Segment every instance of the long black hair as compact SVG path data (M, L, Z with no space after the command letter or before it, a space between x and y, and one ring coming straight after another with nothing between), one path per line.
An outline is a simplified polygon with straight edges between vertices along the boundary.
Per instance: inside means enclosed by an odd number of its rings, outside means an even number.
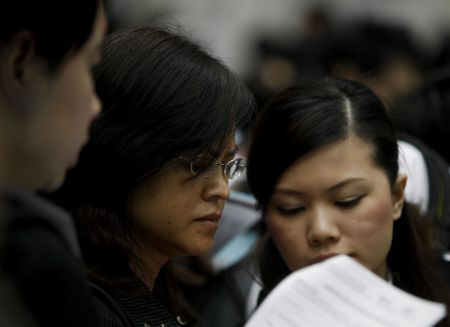
M396 133L385 106L370 89L359 83L341 79L324 78L311 81L306 81L285 91L276 97L263 109L258 121L253 141L249 152L248 182L264 213L277 182L285 170L297 160L311 151L347 138L354 135L373 145L373 160L386 173L392 189L398 175L398 150ZM448 290L440 277L436 262L436 257L430 239L434 236L429 232L430 228L422 228L428 221L418 215L410 205L406 205L402 212L402 217L394 222L393 243L387 259L389 268L394 273L394 283L401 288L414 294L429 299L449 303ZM283 261L271 238L268 234L259 260L262 279L267 292L289 273L289 269Z

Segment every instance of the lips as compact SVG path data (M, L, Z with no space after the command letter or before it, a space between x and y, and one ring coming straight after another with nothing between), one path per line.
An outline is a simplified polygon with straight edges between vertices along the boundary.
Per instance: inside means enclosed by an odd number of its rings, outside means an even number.
M195 219L195 221L212 227L218 227L221 216L221 214L219 213L213 213L204 216L200 218Z

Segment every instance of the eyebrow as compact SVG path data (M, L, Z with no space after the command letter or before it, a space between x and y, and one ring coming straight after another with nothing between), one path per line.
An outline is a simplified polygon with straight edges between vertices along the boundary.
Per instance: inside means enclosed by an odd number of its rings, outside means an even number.
M225 156L235 155L238 151L240 147L236 145L235 145L227 152L226 152ZM222 155L223 151L221 152L216 151L214 152L210 152L210 156L211 155L214 157L220 157Z
M354 178L349 178L342 181L332 186L325 191L329 192L333 192L349 184L357 182L366 180L365 178L353 177ZM275 188L273 193L280 193L288 195L302 195L305 193L303 192L295 189L280 187L282 188Z
M234 145L225 155L224 157L233 156L235 156L238 151L240 147L238 145ZM208 152L207 155L209 155L213 157L213 158L217 158L221 157L221 156L223 152L224 151L220 152L214 151L216 152Z

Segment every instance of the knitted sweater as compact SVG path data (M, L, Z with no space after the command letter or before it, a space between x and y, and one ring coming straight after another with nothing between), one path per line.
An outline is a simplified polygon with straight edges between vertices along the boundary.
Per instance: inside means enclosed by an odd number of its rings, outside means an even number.
M132 280L121 284L118 286L91 284L91 288L96 299L96 306L101 322L100 327L176 327L183 326L182 322L177 316L177 319L171 316L159 299L153 294L143 282L136 277Z

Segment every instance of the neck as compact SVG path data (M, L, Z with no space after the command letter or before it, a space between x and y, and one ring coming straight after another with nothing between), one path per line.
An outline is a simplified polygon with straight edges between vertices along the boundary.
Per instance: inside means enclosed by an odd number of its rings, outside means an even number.
M16 157L14 151L10 151L9 145L4 142L6 138L3 138L3 134L0 134L0 139L4 139L0 141L0 185L12 188L29 192L34 192L33 182L35 178L29 174L29 170L25 162L20 162L20 160L16 160Z
M40 182L39 167L30 164L31 161L24 156L22 156L14 149L14 145L8 144L6 143L2 133L0 133L0 142L0 185L9 188L11 188L27 192L36 192L40 187Z
M0 108L0 184L4 186L29 192L34 192L38 187L38 180L37 167L30 165L31 160L26 155L26 151L24 151L28 139L26 134L27 130L26 126L19 124L18 118L13 115L8 114L9 111L4 108Z
M144 250L139 253L135 253L135 259L130 262L130 267L133 272L143 281L146 286L153 290L155 283L157 277L163 265L167 262L169 258L165 256L154 253L150 253L147 249L144 253Z

